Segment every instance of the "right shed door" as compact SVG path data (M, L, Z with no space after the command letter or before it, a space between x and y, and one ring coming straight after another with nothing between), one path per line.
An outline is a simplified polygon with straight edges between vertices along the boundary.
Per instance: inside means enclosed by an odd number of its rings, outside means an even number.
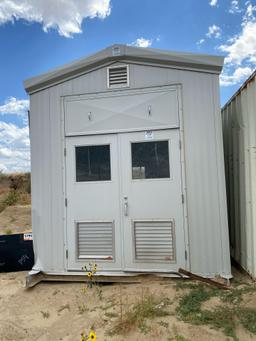
M123 234L124 266L124 271L154 271L169 272L178 271L178 267L186 267L182 191L180 150L179 145L180 138L178 129L154 131L134 132L119 135L120 142L121 166L122 173L121 182Z

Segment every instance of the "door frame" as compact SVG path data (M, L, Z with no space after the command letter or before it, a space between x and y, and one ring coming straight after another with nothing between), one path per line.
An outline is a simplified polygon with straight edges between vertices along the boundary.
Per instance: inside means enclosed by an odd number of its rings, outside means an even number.
M172 84L165 84L167 85L138 88L118 90L110 90L98 93L93 93L77 94L60 96L61 117L62 153L61 151L62 159L62 169L63 191L63 211L64 245L63 250L64 270L68 272L68 253L69 247L67 233L68 226L67 225L67 188L66 183L67 179L66 175L66 146L65 123L65 104L67 100L78 98L90 99L104 97L108 96L115 97L128 94L136 94L148 92L154 92L168 90L168 89L177 91L178 110L178 115L180 124L179 127L174 127L169 125L158 127L150 127L150 129L145 128L125 129L111 131L91 132L79 136L98 135L104 135L114 133L146 131L148 130L152 131L156 130L179 129L180 143L181 180L181 184L183 211L183 223L184 237L186 270L190 270L191 263L190 256L189 234L188 213L186 181L185 145L184 138L184 119L183 115L182 84L178 83ZM77 134L72 136L78 136Z

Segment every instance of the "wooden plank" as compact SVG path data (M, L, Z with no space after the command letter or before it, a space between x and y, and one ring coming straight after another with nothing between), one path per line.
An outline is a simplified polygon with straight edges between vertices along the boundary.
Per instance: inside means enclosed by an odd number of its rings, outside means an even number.
M206 283L217 287L221 289L228 290L232 289L228 286L224 284L208 278L205 278L203 277L190 272L184 269L180 268L179 271L180 273L189 277L190 278Z

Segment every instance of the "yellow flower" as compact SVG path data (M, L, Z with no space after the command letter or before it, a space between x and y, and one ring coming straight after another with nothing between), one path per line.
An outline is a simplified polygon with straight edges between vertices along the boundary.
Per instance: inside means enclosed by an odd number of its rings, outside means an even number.
M93 268L93 273L96 273L97 269L97 264L95 264Z
M89 276L87 277L91 279L92 277L92 272L88 272L87 276Z
M85 341L86 339L85 340L85 335L83 331L81 334L81 337L80 341Z
M95 341L96 341L96 335L94 331L92 331L89 333L88 340Z

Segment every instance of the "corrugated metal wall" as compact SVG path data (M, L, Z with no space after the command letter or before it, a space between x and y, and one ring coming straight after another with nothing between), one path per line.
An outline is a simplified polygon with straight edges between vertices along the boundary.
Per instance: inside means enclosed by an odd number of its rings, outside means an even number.
M224 107L222 111L226 176L229 219L230 239L231 253L235 260L241 264L250 274L256 277L256 74L251 80L244 85L241 89Z
M218 76L211 74L144 65L130 64L130 88L138 88L177 84L182 84L183 110L185 137L185 152L188 216L189 230L189 247L191 266L191 271L206 276L212 276L219 274L230 277L229 245L228 241L223 152ZM37 266L48 272L65 272L65 240L63 219L64 215L64 182L62 170L63 164L63 152L61 122L62 115L61 102L61 96L108 91L106 66L102 68L42 91L31 96L32 180L32 217L33 225L36 230L36 248L40 256Z

